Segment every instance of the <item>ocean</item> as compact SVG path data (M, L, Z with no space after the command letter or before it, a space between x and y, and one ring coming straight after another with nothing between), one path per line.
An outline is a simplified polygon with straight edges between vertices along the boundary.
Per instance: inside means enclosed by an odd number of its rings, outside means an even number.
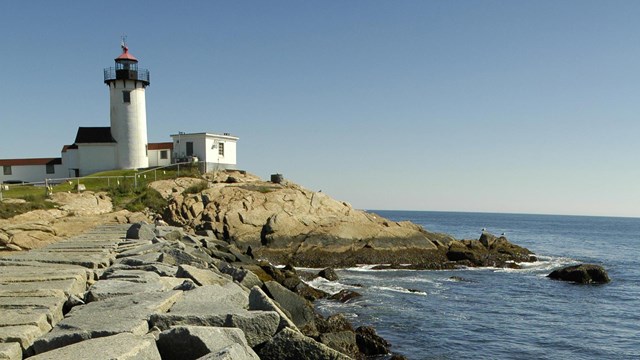
M392 350L413 359L640 359L640 219L632 218L440 212L394 211L372 211L394 221L408 220L421 225L429 231L448 233L459 239L478 239L483 228L496 235L504 233L509 240L536 253L540 260L519 270L488 268L480 268L446 271L372 270L367 266L337 270L339 281L313 280L312 285L333 292L348 288L364 295L346 304L326 300L316 301L316 308L323 314L343 313L356 325L373 325L379 333L392 344ZM551 280L545 276L554 269L583 262L599 264L605 267L613 282L605 285L583 285Z

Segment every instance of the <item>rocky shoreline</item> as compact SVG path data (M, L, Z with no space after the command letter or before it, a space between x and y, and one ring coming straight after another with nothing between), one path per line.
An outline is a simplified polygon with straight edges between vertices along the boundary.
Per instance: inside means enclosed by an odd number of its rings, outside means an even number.
M206 180L183 178L150 184L170 201L163 217L171 226L158 217L155 225L145 223L127 224L146 217L138 213L107 213L111 203L99 210L100 221L93 220L94 230L64 239L63 232L54 226L70 219L82 222L84 211L93 212L92 201L105 205L110 200L99 194L78 195L82 205L64 210L52 210L55 220L36 221L30 213L0 225L3 247L34 250L6 252L0 261L0 359L23 359L85 358L88 349L104 349L96 358L141 359L403 359L403 355L391 353L392 346L367 326L355 327L339 314L325 318L314 311L312 302L321 298L344 302L358 296L355 292L325 293L308 285L308 281L319 275L333 281L335 275L329 268L316 275L298 271L295 267L320 268L377 264L376 268L435 269L486 266L518 268L520 263L537 260L530 251L511 243L505 238L483 232L478 240L458 240L446 234L432 233L410 222L394 222L374 214L354 209L348 204L288 182L273 184L241 171L227 171L207 175Z
M103 225L87 233L33 251L16 253L0 258L0 310L0 359L82 359L90 352L93 358L146 359L363 359L369 356L389 354L389 345L369 327L354 328L341 314L324 318L315 312L311 300L330 295L306 285L293 267L277 268L267 262L256 260L233 246L208 236L187 234L181 229L140 223L133 225Z

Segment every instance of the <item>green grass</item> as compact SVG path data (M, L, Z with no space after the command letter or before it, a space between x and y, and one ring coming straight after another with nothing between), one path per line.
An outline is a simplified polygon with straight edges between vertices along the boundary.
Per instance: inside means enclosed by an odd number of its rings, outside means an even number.
M63 182L52 187L52 192L66 192L73 191L78 183L83 184L87 190L96 192L99 191L107 191L111 188L123 184L128 184L137 185L137 187L144 187L153 181L160 180L173 179L179 177L199 177L201 176L197 166L181 165L179 170L170 168L162 169L141 171L131 170L117 170L100 172L78 179ZM2 194L4 198L15 198L19 199L31 195L47 194L45 186L38 186L18 184L9 184L9 190L3 190ZM136 179L132 178L136 175Z
M179 177L194 177L198 178L201 176L198 166L186 165L181 165L179 171L174 168L168 168L142 171L130 170L117 170L100 172L52 186L52 192L73 192L78 183L84 185L86 190L97 192L102 191L108 192L116 209L127 209L131 211L139 211L147 207L157 212L162 212L167 203L157 191L148 188L148 184L157 180L173 179ZM46 187L22 184L9 184L9 190L2 190L2 198L7 199L25 199L28 203L18 204L0 203L0 218L6 218L37 209L43 209L55 207L53 203L45 201L47 191Z
M158 191L149 187L141 187L135 188L130 184L126 184L122 183L109 189L109 196L111 197L114 207L117 208L126 209L133 212L140 211L148 208L157 213L162 213L164 209L168 204L168 200L164 199Z
M27 212L34 210L43 209L49 209L53 208L57 205L50 201L46 201L46 197L44 193L38 195L26 195L24 199L27 202L23 203L10 203L0 202L0 219L6 219Z
M184 195L187 194L194 194L199 193L204 190L208 188L208 182L204 180L202 181L197 183L185 189L182 194Z

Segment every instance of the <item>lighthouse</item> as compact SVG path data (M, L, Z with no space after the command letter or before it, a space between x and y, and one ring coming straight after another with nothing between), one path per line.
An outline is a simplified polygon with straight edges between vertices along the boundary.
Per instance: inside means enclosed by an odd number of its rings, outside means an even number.
M115 155L116 166L120 169L132 169L145 168L149 166L146 114L145 89L150 84L149 77L149 70L138 68L138 61L130 52L123 39L121 46L122 54L115 59L115 67L104 68L104 83L109 86L110 98L110 115L111 135L116 142Z

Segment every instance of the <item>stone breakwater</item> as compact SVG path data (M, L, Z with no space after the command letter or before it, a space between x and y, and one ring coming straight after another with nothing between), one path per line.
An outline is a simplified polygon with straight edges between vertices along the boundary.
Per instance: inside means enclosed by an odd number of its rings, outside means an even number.
M254 259L234 246L210 236L187 235L180 228L135 224L131 225L103 225L83 234L28 252L13 253L0 258L0 359L173 359L358 359L389 353L389 345L370 327L355 328L340 314L324 318L315 312L310 300L329 295L308 286L292 267L281 269Z

